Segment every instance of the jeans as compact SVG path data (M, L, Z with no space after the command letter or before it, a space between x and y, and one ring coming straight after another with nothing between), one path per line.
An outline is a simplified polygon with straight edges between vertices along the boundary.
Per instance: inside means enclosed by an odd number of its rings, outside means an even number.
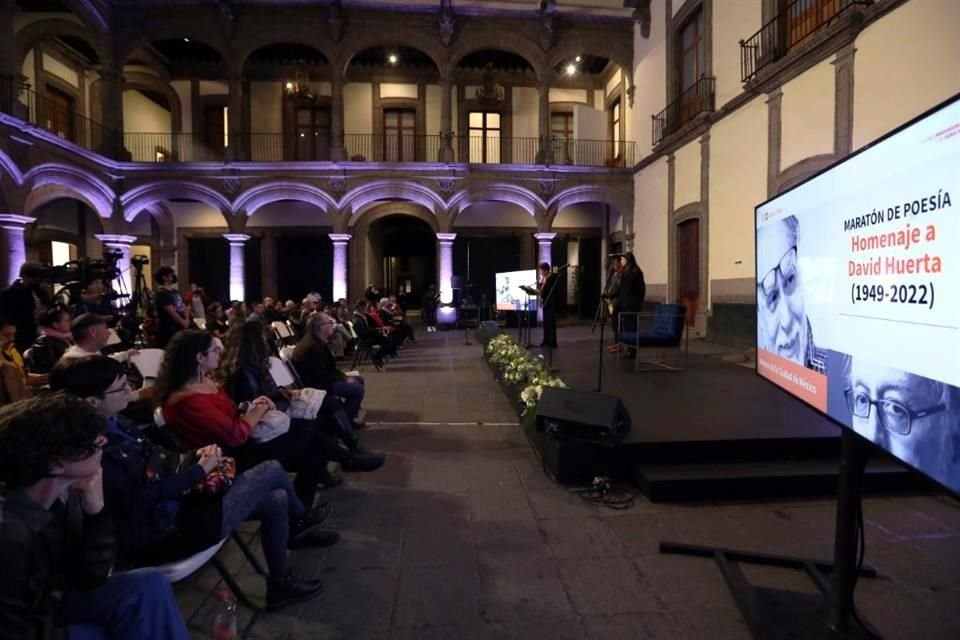
M67 635L72 640L189 640L190 637L168 580L158 571L148 569L112 576L103 585L89 592L69 592L64 595L59 614L61 624L67 625Z
M346 411L352 421L357 419L365 393L363 378L356 377L354 382L343 381L334 383L330 389L330 393L335 396L343 398Z
M261 524L261 543L270 576L280 578L287 574L287 547L290 520L300 517L305 513L305 507L298 498L284 468L275 459L260 464L240 474L223 498L222 507L223 512L222 537L230 536L243 521L258 520Z

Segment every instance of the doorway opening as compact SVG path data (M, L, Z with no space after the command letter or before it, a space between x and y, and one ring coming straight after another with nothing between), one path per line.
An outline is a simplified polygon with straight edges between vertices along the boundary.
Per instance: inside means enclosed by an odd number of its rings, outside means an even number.
M419 308L423 296L430 284L437 284L437 241L433 228L425 221L403 214L395 214L376 220L370 225L369 236L373 258L370 271L371 280L383 289L393 292L405 299L400 303L406 308Z

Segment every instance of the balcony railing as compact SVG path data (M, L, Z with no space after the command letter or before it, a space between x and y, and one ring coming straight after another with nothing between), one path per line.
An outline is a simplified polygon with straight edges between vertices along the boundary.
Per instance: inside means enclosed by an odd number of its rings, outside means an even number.
M663 110L658 114L652 117L652 145L656 146L687 123L701 113L714 111L715 105L715 77L701 77Z
M89 150L102 151L106 148L110 140L110 131L102 125L80 114L66 101L66 97L59 100L40 94L8 77L0 77L0 110L19 118Z
M452 162L480 164L540 164L609 167L631 167L635 162L635 143L625 141L589 140L556 137L551 141L549 157L544 159L539 138L503 138L488 136L455 136L451 143ZM142 133L126 133L123 143L135 162L222 162L229 159L229 150L202 134ZM346 160L357 162L442 162L442 136L436 135L346 134L344 140ZM327 134L318 132L314 137L280 133L245 133L238 143L246 147L245 159L257 162L310 161L331 161L330 139Z
M782 58L794 47L798 45L811 35L824 28L850 8L856 5L865 6L871 4L872 0L795 0L768 22L756 33L745 41L741 41L741 76L743 82L747 82L764 68Z

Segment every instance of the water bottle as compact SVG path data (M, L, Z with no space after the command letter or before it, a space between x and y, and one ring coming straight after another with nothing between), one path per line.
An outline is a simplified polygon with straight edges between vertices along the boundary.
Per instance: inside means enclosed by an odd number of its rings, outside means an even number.
M238 623L237 612L237 604L230 593L227 589L220 589L217 593L218 602L216 603L213 614L212 638L215 640L235 640L237 637L237 627Z

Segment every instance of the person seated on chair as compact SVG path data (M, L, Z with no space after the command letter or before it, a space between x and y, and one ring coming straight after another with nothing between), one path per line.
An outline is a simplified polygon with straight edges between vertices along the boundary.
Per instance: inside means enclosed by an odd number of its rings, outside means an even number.
M396 301L395 295L385 298L380 301L379 315L386 325L395 327L401 342L408 340L412 343L416 343L413 327L404 318L403 313Z
M73 343L70 314L62 307L56 307L41 314L37 321L41 333L24 355L25 364L29 372L37 374L47 374Z
M105 443L105 420L85 401L60 392L18 402L0 409L0 562L0 638L42 638L53 624L66 625L68 636L139 640L186 640L190 638L168 580L158 571L149 570L130 574L109 576L114 562L112 524L104 503L101 451ZM53 596L54 590L63 593L58 603Z
M324 588L320 580L299 580L287 566L287 548L330 546L340 537L335 531L318 529L331 510L325 505L309 510L299 501L284 469L277 461L267 461L237 475L225 493L214 495L198 493L195 488L220 465L223 456L218 445L208 445L185 457L149 442L134 424L120 416L132 393L121 365L109 357L93 356L60 362L51 373L51 387L85 399L106 422L106 442L102 449L103 483L106 505L112 516L119 557L118 566L129 568L158 565L185 559L212 546L235 531L242 521L257 520L261 525L261 544L268 567L267 602L270 609L315 596Z
M395 343L383 332L377 329L372 323L367 314L370 305L364 298L356 303L352 321L354 330L357 334L358 341L366 343L371 349L371 358L379 370L384 364L384 357L396 357L397 351Z
M367 306L366 315L368 322L368 326L373 329L378 330L389 339L395 348L400 348L403 342L400 332L394 326L387 324L375 303L372 303Z
M220 302L214 302L206 309L206 330L216 337L222 339L225 335L228 329L227 324L227 319Z
M279 415L272 400L264 396L255 398L244 413L212 378L211 374L218 368L222 346L208 332L197 330L184 330L175 335L165 351L157 381L156 389L165 422L185 446L196 448L215 443L237 461L239 470L243 471L268 460L278 460L288 471L296 473L294 484L296 495L304 505L312 506L329 455L339 455L340 448L319 430L286 420L286 415ZM289 427L287 431L269 438L271 426L282 431L283 422Z
M32 387L39 387L47 384L47 374L27 373L23 359L15 345L15 341L17 328L14 320L4 317L0 317L0 404L6 404L30 397Z
M215 377L223 386L235 403L240 404L262 396L270 398L279 410L287 410L299 393L298 389L278 388L270 373L269 351L258 322L248 320L244 325L234 328L228 334L219 368L215 373ZM325 397L316 420L303 421L341 441L348 451L337 450L331 458L341 463L346 471L374 471L383 465L385 458L382 454L374 454L364 448L340 400L329 392ZM325 473L320 482L328 487L340 484L341 480Z
M363 377L349 376L337 368L336 361L327 343L334 330L334 321L325 313L318 313L311 317L307 324L308 332L297 345L291 359L305 386L324 390L333 395L342 398L348 415L355 425L362 426L359 415L365 392Z

